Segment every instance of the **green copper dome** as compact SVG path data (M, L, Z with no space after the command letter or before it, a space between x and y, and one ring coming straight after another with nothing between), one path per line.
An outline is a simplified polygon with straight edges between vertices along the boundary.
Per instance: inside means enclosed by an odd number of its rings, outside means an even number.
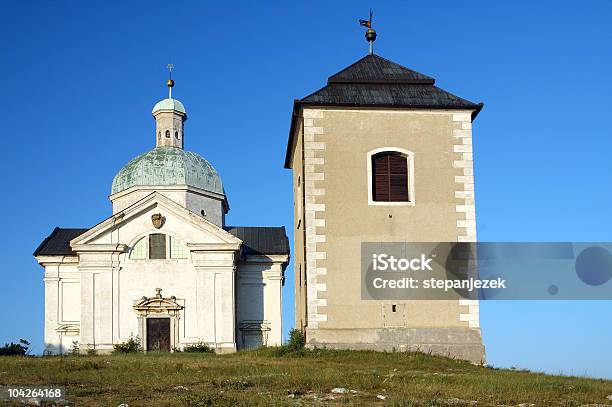
M179 101L175 99L168 98L160 101L153 107L152 114L159 110L174 110L184 114L187 114L183 104Z
M225 195L220 177L212 165L198 154L174 147L158 147L133 159L119 171L112 181L112 195L136 186L190 186L218 194Z

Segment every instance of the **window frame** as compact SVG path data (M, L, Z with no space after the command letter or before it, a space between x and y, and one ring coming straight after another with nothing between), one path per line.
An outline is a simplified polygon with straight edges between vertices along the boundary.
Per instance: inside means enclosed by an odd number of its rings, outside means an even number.
M148 234L140 237L135 240L130 246L130 250L129 250L127 258L132 261L137 261L148 260L149 251L148 248ZM133 257L135 253L136 246L140 243L142 244L142 251L143 257Z
M415 206L414 176L414 154L412 151L397 147L382 147L369 151L367 154L367 173L368 205L379 206ZM380 154L381 153L395 153L403 155L406 158L407 162L408 201L375 201L373 195L373 170L372 159L374 155Z
M148 260L167 260L171 257L169 257L168 248L169 250L168 243L169 239L167 234L163 233L150 233L148 236ZM163 257L157 257L153 258L151 257L153 244L154 241L152 239L153 236L163 238L163 245L159 245L160 248L163 248Z
M172 234L150 231L145 233L141 234L134 238L129 246L130 250L126 254L125 261L137 263L138 262L191 262L191 252L183 239L178 238ZM150 234L162 234L166 236L166 258L160 259L150 259ZM173 239L184 246L186 250L186 257L172 257L170 240ZM131 257L134 247L139 241L145 239L144 248L145 246L145 258L135 258Z

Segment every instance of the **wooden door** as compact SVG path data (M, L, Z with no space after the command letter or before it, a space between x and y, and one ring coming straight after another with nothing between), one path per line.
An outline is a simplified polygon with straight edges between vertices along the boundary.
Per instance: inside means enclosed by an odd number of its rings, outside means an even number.
M147 352L170 352L170 318L147 318Z

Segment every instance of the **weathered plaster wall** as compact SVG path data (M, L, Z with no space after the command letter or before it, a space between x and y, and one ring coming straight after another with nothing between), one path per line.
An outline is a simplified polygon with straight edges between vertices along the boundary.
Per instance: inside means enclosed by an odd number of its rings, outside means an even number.
M294 173L305 175L305 210L307 290L306 302L308 317L307 341L313 345L329 344L340 347L411 348L418 346L440 353L452 353L476 361L481 359L483 352L478 325L478 302L452 301L361 301L360 243L368 241L409 241L422 242L475 240L475 214L473 196L473 166L470 112L451 111L327 109L305 108L302 114L304 122L304 170L296 165L300 153L298 145L294 155ZM414 202L407 205L372 205L368 203L368 152L386 147L408 150L414 154ZM402 311L392 335L385 325L391 304L396 304ZM296 253L300 250L296 239ZM422 333L416 336L414 329Z
M303 139L303 121L299 122L296 137L296 143L297 149L294 158L293 164L294 168L293 175L294 215L294 283L295 307L295 327L302 330L306 325L307 315L306 298L307 300L307 283L304 244L305 232L305 220L304 193L305 183L303 169L303 151L302 147Z

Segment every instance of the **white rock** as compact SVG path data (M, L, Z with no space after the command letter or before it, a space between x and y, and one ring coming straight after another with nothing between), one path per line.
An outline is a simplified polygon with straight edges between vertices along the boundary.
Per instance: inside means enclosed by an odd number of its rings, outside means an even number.
M612 401L612 394L610 395L608 395L607 398L608 400Z
M388 397L387 396L381 395L377 395L377 397L376 395L377 399L384 400Z
M343 394L348 392L349 391L345 388L337 387L339 388L334 388L330 391L333 393L339 394Z

